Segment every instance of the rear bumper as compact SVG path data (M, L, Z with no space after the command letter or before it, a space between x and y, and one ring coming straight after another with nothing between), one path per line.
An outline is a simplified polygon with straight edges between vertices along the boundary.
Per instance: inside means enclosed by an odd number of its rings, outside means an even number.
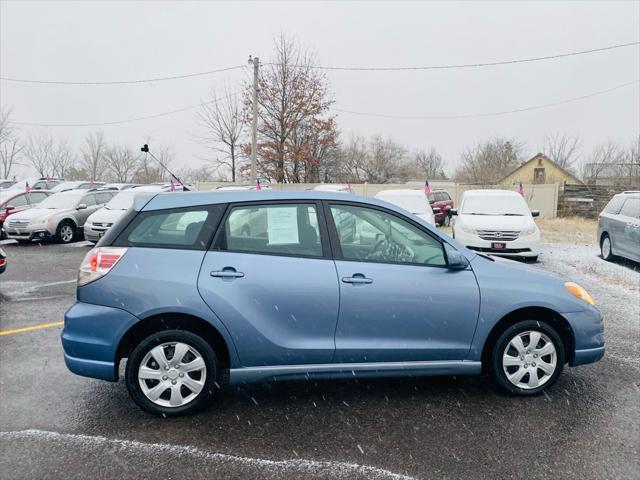
M65 313L64 328L61 337L64 352L65 362L70 371L79 375L111 381L118 381L118 369L116 363L117 348L122 338L128 329L138 321L136 317L121 309L77 302Z

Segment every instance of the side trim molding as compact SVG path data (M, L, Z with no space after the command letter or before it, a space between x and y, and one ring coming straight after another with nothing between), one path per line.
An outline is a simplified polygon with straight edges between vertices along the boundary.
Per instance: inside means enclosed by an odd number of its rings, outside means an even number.
M368 377L376 378L381 377L431 376L440 375L476 375L481 373L481 362L477 361L413 361L409 362L348 363L297 365L267 366L248 367L231 369L229 373L231 384L278 380L294 380L314 378L322 378L331 379L355 377L357 378Z

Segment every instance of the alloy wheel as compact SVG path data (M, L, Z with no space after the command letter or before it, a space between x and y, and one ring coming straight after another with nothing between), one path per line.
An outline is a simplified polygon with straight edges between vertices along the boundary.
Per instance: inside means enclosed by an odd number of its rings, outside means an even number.
M603 258L608 259L611 255L611 241L609 236L607 236L603 239L602 244L602 254Z
M60 237L63 242L66 243L70 242L73 238L73 230L71 226L67 225L63 225L60 230Z
M518 333L509 342L503 352L502 366L506 377L510 383L521 389L528 390L535 389L545 384L553 375L557 367L557 355L556 348L552 340L542 332L531 330Z
M143 394L154 404L164 407L181 407L193 401L203 390L206 380L207 371L206 364L202 356L194 347L182 342L168 342L154 347L145 355L138 370L138 381Z

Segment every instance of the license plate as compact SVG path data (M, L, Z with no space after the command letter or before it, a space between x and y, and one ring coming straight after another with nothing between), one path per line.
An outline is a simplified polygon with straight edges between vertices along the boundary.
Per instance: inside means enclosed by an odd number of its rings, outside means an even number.
M506 247L506 243L502 242L494 242L490 245L492 245L492 249L505 249Z

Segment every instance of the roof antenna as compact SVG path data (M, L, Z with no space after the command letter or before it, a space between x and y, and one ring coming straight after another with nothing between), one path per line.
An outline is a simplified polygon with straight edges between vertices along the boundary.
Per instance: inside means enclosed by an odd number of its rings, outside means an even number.
M172 171L167 168L167 166L162 163L149 149L149 148L148 144L144 144L141 148L141 152L146 153L149 155L161 165L171 176L172 177L182 186L184 191L184 184L180 178L175 175Z

